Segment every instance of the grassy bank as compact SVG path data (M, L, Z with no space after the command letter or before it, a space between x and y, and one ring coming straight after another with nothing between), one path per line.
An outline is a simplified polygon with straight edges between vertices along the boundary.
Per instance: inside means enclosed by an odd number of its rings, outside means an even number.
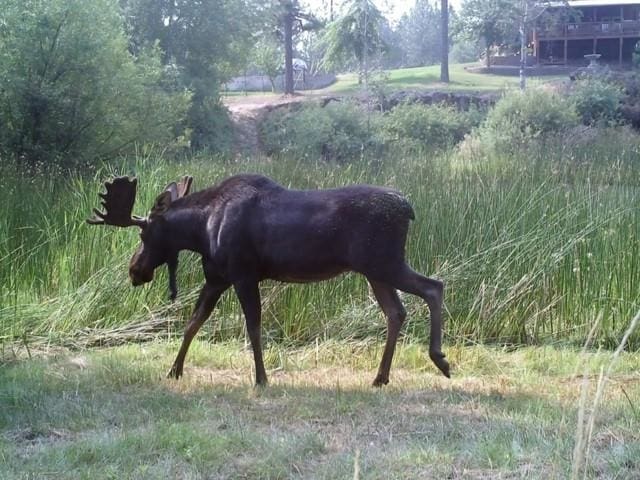
M184 378L178 381L163 379L179 344L166 341L58 356L7 366L0 371L0 477L4 479L41 478L260 478L475 479L500 478L562 479L585 472L587 478L635 478L640 468L640 419L636 400L640 397L638 375L640 364L639 354L623 354L613 368L601 403L595 408L593 428L579 449L587 460L573 466L580 410L586 414L585 425L592 410L597 373L611 361L609 353L583 354L571 349L523 348L514 352L484 347L449 348L448 353L457 368L451 381L435 372L423 348L406 342L399 347L390 385L382 390L370 387L382 349L377 342L330 342L297 350L271 346L265 353L272 384L262 391L252 388L251 353L236 342L213 345L198 341L192 347Z
M446 84L440 82L440 65L435 65L420 67L395 69L385 71L384 90L388 91L409 90L435 90L446 92L496 92L511 89L518 88L519 80L518 76L508 76L502 75L470 72L465 68L478 64L451 64L449 69L450 73L450 82ZM358 83L358 76L355 72L337 75L337 80L334 84L322 89L307 91L300 91L296 93L309 96L333 94L349 94L358 92L363 88ZM244 97L263 97L267 98L281 96L281 93L261 92L224 92L223 97L228 104L242 102ZM531 86L567 79L567 75L550 75L542 77L532 77L527 79L527 84ZM372 81L376 83L376 75L372 74Z
M510 88L517 88L519 80L517 76L508 76L492 74L480 74L467 71L466 67L476 64L452 64L449 69L450 81L447 85L440 82L440 65L434 65L423 67L396 69L385 72L384 88L390 91L405 90L437 89L441 91L474 92L499 91ZM330 86L316 92L350 93L359 91L361 87L358 83L357 74L344 74L338 76L338 81ZM566 80L567 76L557 76L536 77L527 79L531 86L558 80Z
M595 321L601 322L595 336L599 345L614 346L637 308L640 295L640 213L638 205L638 144L624 144L615 136L593 148L568 148L556 143L508 155L482 154L471 148L440 154L401 151L384 159L363 159L346 165L281 158L268 161L261 159L227 163L204 158L172 163L153 153L89 175L20 174L9 168L0 177L0 186L6 197L0 205L0 338L3 344L83 346L135 340L182 328L203 278L196 257L183 253L179 278L181 292L178 302L170 305L164 271L151 286L133 289L127 278L127 262L139 239L134 229L91 227L83 222L97 203L101 182L114 174L137 174L141 181L136 212L144 213L165 184L187 173L193 175L198 189L238 172L262 172L287 185L299 188L329 187L362 182L394 186L407 194L416 211L407 246L409 263L420 271L446 280L446 343L467 342L531 343L582 342ZM263 286L265 340L296 344L327 338L349 340L383 336L385 323L363 279L350 275L320 284L301 286L265 282ZM231 339L243 337L243 325L234 296L227 294L203 333L208 338ZM427 309L412 297L404 296L410 315L404 333L413 338L425 338ZM631 348L639 347L637 333L631 340Z

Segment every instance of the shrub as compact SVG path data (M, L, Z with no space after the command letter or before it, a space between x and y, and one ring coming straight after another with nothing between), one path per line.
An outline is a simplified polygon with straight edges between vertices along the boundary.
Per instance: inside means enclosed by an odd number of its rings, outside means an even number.
M414 146L424 146L438 149L447 147L457 143L479 123L480 113L476 110L469 112L461 112L450 106L444 105L426 105L414 103L404 103L396 107L384 117L381 123L381 130L382 138L389 142L395 141Z
M339 103L333 102L322 108L319 104L308 104L291 111L280 110L271 113L261 124L260 132L263 145L268 154L290 152L300 157L342 161L358 157L364 152L377 150L380 144L367 121L367 115L364 109L352 103Z
M634 50L632 53L632 64L634 68L640 68L640 42L637 42L634 46Z
M590 125L594 125L598 123L609 123L619 118L621 104L624 95L621 87L614 83L603 78L591 77L586 77L575 82L572 89L571 97L575 104L577 112L583 123Z
M479 133L486 145L492 145L499 149L512 149L535 140L542 139L549 135L558 134L578 124L578 116L573 102L555 92L542 89L529 89L524 92L512 91L503 96L488 114L485 122L481 127Z
M105 0L63 0L29 1L9 0L4 2L0 30L0 125L0 149L2 153L32 164L62 158L68 163L86 161L132 151L136 143L171 143L181 132L181 123L186 114L190 97L184 90L170 91L163 87L169 79L168 72L161 65L159 49L150 47L143 49L134 57L128 50L128 43L117 2Z

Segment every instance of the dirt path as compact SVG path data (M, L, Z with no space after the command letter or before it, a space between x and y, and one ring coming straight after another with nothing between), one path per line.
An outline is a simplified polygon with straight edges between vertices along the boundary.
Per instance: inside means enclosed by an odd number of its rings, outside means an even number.
M256 155L260 153L261 149L258 127L265 114L274 109L284 105L306 101L311 97L300 95L298 96L288 97L277 95L250 95L252 96L227 97L223 99L223 102L230 112L234 130L234 152L236 155L247 154Z

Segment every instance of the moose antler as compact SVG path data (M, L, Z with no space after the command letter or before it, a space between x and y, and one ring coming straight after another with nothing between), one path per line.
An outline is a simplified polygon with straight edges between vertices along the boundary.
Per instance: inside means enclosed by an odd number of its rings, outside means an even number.
M136 216L132 216L132 210L135 202L137 182L137 178L121 177L117 177L111 182L105 182L106 193L98 193L102 200L102 205L106 212L101 212L94 208L93 211L95 215L87 220L87 223L94 225L109 225L123 227L136 226L143 228L147 223L147 219Z
M177 182L177 198L181 198L188 195L193 181L193 177L189 176L184 176L181 181Z

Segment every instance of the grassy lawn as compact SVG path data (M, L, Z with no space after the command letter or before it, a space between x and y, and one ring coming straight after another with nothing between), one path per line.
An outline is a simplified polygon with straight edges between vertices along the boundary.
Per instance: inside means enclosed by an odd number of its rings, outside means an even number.
M440 65L422 67L399 69L387 71L389 77L385 83L387 89L392 91L405 90L431 90L462 92L481 92L498 91L510 88L518 88L519 77L474 73L469 72L464 68L472 64L450 64L450 84L444 84L440 82ZM357 93L361 88L357 82L357 73L338 75L337 82L326 88L312 91L300 92L305 96L312 96L338 93L342 94ZM254 97L277 98L281 97L282 93L247 92L228 92L224 94L225 103L239 103L245 101L255 101ZM528 85L537 85L548 82L566 79L565 75L527 78Z
M326 478L406 479L417 478L568 478L571 472L583 379L575 373L588 372L584 413L590 414L597 374L609 361L610 353L581 353L575 350L532 347L509 352L487 347L447 348L448 357L456 367L451 381L435 373L422 347L415 344L400 345L389 386L380 390L370 387L381 352L381 343L325 343L297 350L269 347L266 352L271 385L259 390L252 388L251 356L241 343L210 344L198 341L193 345L183 379L174 382L163 378L179 345L173 340L64 354L3 364L0 375L0 479L39 478ZM640 354L623 354L618 360L600 403L588 447L582 447L588 462L586 478L637 478L640 471Z
M465 67L471 64L451 64L450 69L450 84L444 84L440 82L440 65L434 65L425 67L409 68L388 71L388 79L385 86L390 90L419 89L435 89L445 91L466 91L470 92L495 91L517 87L519 81L518 77L473 73L466 71ZM319 92L324 91L334 93L348 93L358 91L357 74L340 75L336 83ZM527 79L529 85L535 85L561 79L566 79L566 76L547 76Z

